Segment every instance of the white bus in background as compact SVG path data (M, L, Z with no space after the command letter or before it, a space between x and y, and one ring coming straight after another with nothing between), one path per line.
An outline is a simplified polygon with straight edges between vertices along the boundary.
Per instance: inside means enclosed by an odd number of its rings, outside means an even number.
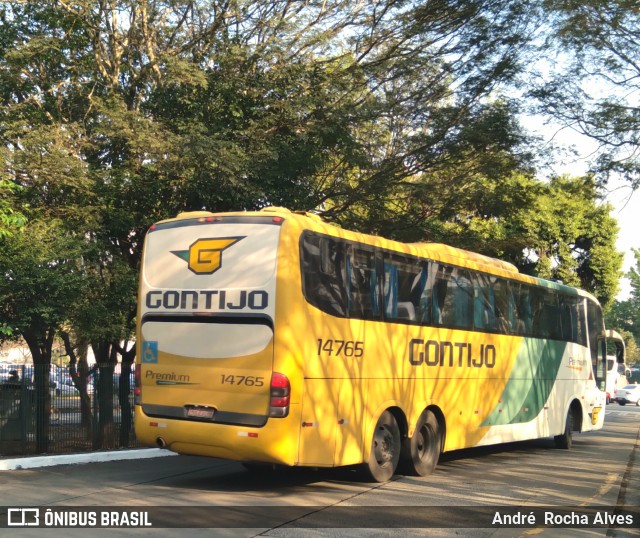
M621 335L615 331L607 329L606 333L609 353L614 350L615 354L607 354L606 392L606 400L607 404L614 400L617 389L628 384L627 379L627 368L625 362L625 346L624 341Z
M619 376L618 372L617 363L615 355L607 355L607 363L606 386L606 401L608 405L611 401L611 400L615 398L615 394L619 384L618 380Z

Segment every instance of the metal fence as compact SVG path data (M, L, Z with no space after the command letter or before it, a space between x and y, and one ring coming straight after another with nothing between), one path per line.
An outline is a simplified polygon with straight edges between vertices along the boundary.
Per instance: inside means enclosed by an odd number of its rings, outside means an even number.
M130 447L137 446L133 429L133 374L127 379L120 380L121 375L115 372L114 364L93 367L91 375L78 385L71 379L66 369L27 365L14 367L0 382L0 457L46 453L55 454Z

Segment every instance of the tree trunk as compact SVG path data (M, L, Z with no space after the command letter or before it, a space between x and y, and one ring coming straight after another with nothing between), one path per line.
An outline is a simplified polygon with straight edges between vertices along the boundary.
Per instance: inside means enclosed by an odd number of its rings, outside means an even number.
M80 395L81 423L82 428L85 433L86 439L90 441L92 437L92 419L91 398L88 390L89 376L89 370L87 358L88 346L86 343L80 344L75 348L71 345L69 333L61 332L60 335L64 343L66 352L70 359L69 368L69 374ZM78 352L76 355L76 348Z
M130 385L130 376L132 369L132 365L135 358L136 348L135 344L129 351L122 351L121 373L119 383L119 400L121 411L121 416L120 435L119 439L121 448L130 446L130 433L133 422L132 410L130 400L130 393L132 388Z
M49 433L51 406L50 383L50 370L54 329L50 328L40 333L25 331L22 335L30 350L34 366L33 393L35 404L35 452L39 454L49 452Z
M97 390L98 414L97 430L94 439L94 448L99 449L110 448L115 447L113 402L114 396L114 382L113 384L115 366L117 361L117 352L114 346L110 342L103 341L92 344L98 369Z

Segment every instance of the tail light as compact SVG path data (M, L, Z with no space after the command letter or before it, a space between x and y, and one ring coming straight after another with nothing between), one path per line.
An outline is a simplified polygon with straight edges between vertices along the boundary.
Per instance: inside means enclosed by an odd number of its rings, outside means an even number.
M290 403L290 383L287 377L280 373L274 372L271 377L270 392L270 399L269 416L276 418L283 418L288 416Z
M138 364L134 372L134 405L141 405L142 401L141 394L142 394L141 387L141 368Z

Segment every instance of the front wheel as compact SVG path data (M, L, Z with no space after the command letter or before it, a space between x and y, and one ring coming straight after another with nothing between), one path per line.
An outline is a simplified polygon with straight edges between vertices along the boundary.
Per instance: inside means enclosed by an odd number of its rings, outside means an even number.
M426 409L420 416L416 424L415 432L411 438L404 439L402 444L401 465L403 473L419 476L426 476L432 473L438 461L441 449L441 437L439 424L433 413Z
M398 424L395 418L391 412L385 411L379 418L373 433L369 458L368 462L364 464L363 469L366 478L376 482L384 482L389 480L395 472L400 457L401 445L400 432Z
M565 424L565 428L563 434L554 437L555 444L557 448L564 449L570 449L572 445L573 419L573 413L569 409L566 419Z

